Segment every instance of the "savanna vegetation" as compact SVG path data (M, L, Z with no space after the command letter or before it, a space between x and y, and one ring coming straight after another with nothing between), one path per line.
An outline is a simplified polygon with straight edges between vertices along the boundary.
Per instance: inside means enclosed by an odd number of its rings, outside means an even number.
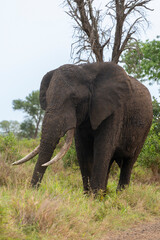
M160 216L160 153L160 137L157 131L158 123L154 120L152 128L133 171L131 183L129 187L123 191L116 193L116 189L118 180L119 170L115 163L113 167L110 176L107 190L107 194L104 198L100 195L96 199L92 195L88 196L83 194L82 182L75 151L73 144L66 156L59 162L48 168L40 188L38 190L30 188L30 181L33 169L36 159L19 166L12 166L11 163L30 152L39 143L39 139L24 139L18 140L13 133L0 137L0 149L1 153L0 160L0 186L0 240L13 239L28 239L37 240L41 239L45 240L56 239L82 239L86 240L91 239L101 239L108 231L113 230L125 229L132 224L138 223L142 221L150 221ZM57 147L55 154L64 142L63 138Z

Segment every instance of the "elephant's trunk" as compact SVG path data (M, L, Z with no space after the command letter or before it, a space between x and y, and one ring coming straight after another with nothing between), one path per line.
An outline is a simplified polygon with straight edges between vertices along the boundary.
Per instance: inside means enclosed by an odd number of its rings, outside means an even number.
M41 181L46 169L48 165L47 163L45 166L45 163L49 162L52 156L53 152L61 137L70 129L71 129L71 126L68 127L68 129L64 128L65 122L66 122L64 118L62 116L58 118L58 117L49 112L50 113L46 113L45 116L43 123L42 130L42 134L40 146L38 161L37 161L33 174L32 180L31 182L32 186L39 186L39 184Z
M41 141L40 148L39 156L36 164L34 170L31 182L31 185L34 186L38 187L46 170L47 167L42 167L42 163L43 164L51 159L53 152L56 146L55 144L54 148L52 144L48 142L49 143L45 142L47 143Z

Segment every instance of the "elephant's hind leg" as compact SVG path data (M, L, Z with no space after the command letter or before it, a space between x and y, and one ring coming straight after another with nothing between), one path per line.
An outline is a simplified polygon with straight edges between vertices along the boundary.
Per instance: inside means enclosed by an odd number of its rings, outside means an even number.
M129 141L128 139L127 146L124 148L129 150L126 152L124 152L123 161L122 159L120 177L118 185L117 190L121 190L126 187L125 186L129 185L130 181L131 174L134 164L136 161L141 150L143 146L143 144L145 140L147 134L146 131L144 135L139 133L139 136L138 133L136 137L137 137L136 141L132 142L132 137ZM135 132L134 130L133 132Z
M125 186L129 185L130 181L131 174L133 167L133 166L136 161L140 151L138 148L138 150L135 154L134 156L130 157L124 157L122 162L119 181L117 188L117 191L121 190L125 188Z

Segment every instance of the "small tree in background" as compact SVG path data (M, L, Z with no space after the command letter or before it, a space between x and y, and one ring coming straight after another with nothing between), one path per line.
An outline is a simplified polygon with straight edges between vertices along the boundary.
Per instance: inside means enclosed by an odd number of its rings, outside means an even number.
M67 14L73 19L74 23L74 36L75 42L72 44L71 55L75 63L83 61L88 62L102 62L106 60L106 57L111 56L108 60L118 63L120 57L122 53L126 48L129 41L135 39L135 34L144 28L144 24L148 22L146 18L146 10L152 10L147 7L147 5L152 0L112 0L108 1L82 0L64 0L64 3L67 8Z
M27 113L27 118L21 125L22 132L23 132L26 137L27 130L29 135L29 137L33 137L35 138L37 137L40 126L41 123L44 115L44 111L41 108L39 100L39 91L37 90L38 91L33 91L24 99L26 100L17 99L19 100L13 100L13 109L16 110L21 110Z
M10 121L4 120L0 122L0 127L1 131L0 131L2 135L7 135L12 132L12 134L13 132L15 136L19 136L18 135L20 131L20 123L17 121Z
M23 137L28 138L34 138L35 134L35 126L32 121L31 119L26 119L26 120L21 123L20 123L17 121L10 121L4 120L0 122L0 126L1 132L0 130L0 135L5 136L7 136L11 134L9 133L15 134L13 135L19 138Z

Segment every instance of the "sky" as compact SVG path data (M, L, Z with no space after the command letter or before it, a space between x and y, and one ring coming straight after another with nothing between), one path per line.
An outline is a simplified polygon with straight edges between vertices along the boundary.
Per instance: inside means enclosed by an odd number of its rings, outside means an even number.
M72 37L73 31L73 24L62 5L63 0L0 0L1 5L0 10L0 92L0 121L5 120L15 120L22 122L25 115L22 111L14 111L12 107L12 101L15 99L25 99L26 96L33 91L39 89L42 78L45 73L64 64L71 63L70 53L71 45L73 41ZM147 39L151 40L155 39L157 35L160 35L160 0L152 0L152 2L147 5L155 11L148 12L148 19L150 22L150 27L145 32L141 33L140 39L144 41ZM147 84L152 96L159 97L157 84L151 87Z

